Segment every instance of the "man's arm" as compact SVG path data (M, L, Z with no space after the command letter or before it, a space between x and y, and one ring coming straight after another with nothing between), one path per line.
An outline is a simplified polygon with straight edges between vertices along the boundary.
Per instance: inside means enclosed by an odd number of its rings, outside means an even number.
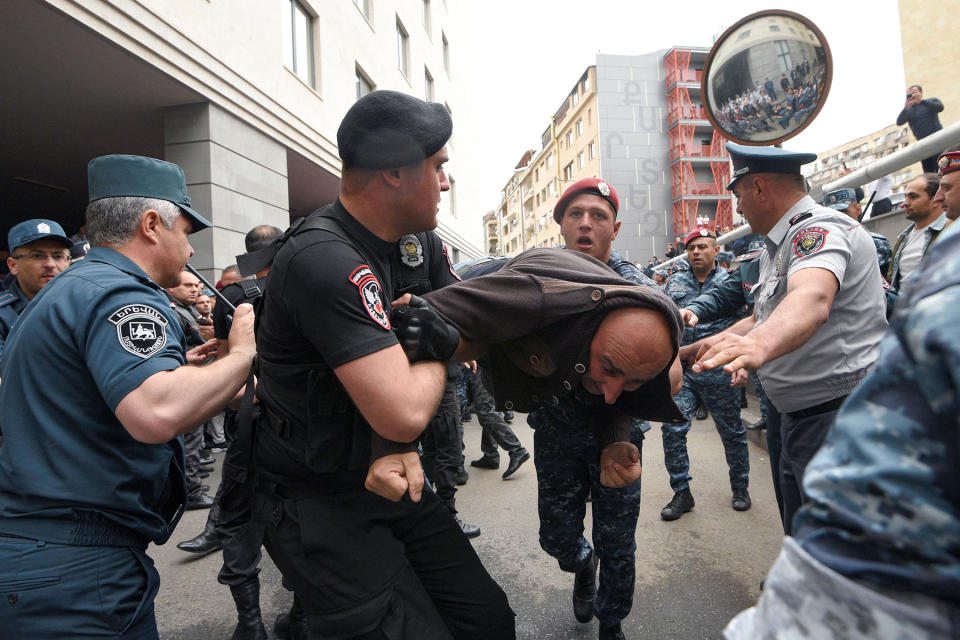
M926 105L933 111L936 113L943 112L944 106L938 98L933 97L931 98L925 99L921 102Z
M747 303L743 291L742 275L739 269L715 287L703 293L685 306L696 318L691 325L691 318L681 310L685 323L689 326L694 326L699 322L708 322L721 317L734 315L738 309Z
M373 429L384 438L397 442L411 442L419 436L434 414L441 398L446 378L447 366L445 362L435 361L424 361L411 364L400 345L394 345L343 364L333 370L364 417Z
M153 374L120 400L115 409L116 416L133 438L141 442L154 444L166 442L196 427L211 418L224 407L246 380L255 352L255 344L253 332L254 316L251 305L241 305L237 311L229 340L229 354L208 365L202 366L183 365L178 368Z
M789 277L787 294L767 320L744 335L737 335L733 330L742 330L746 325L743 320L724 332L706 339L697 356L697 362L692 366L695 373L716 368L723 365L726 372L731 373L743 369L754 371L763 364L794 350L804 344L828 318L833 299L839 288L839 283L835 275L827 269L813 267L797 271Z

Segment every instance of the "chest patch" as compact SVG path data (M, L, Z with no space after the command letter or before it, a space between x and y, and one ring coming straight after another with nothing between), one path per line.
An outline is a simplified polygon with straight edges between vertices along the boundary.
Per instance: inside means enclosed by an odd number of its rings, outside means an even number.
M130 353L144 359L148 358L162 350L167 342L166 330L167 320L160 311L148 305L139 305L134 304L121 307L109 317L109 321L116 326L118 341L123 348Z
M387 330L392 328L382 300L382 289L379 282L368 265L361 265L350 274L350 281L358 287L362 304L372 319Z
M801 231L795 236L793 244L795 257L805 257L817 252L824 246L826 237L829 232L827 229L816 227L811 227Z
M411 269L420 266L424 260L424 255L422 243L416 235L411 234L402 237L399 242L400 258L403 265Z

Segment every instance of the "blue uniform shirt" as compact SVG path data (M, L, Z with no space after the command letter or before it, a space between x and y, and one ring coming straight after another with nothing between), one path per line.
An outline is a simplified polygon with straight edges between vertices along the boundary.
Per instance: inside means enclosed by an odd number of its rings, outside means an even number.
M150 540L162 544L173 530L185 495L182 442L178 439L160 445L137 442L113 415L118 402L152 375L184 364L183 334L162 289L128 258L109 248L95 247L80 261L45 286L29 304L7 340L0 375L0 423L5 439L0 451L0 532L64 544L145 545Z
M0 292L0 356L2 356L3 348L5 341L18 317L29 302L20 287L18 282L14 276L10 276L5 291Z
M809 500L794 518L794 537L812 557L844 575L891 589L916 591L960 606L960 378L960 225L951 226L939 236L898 304L881 343L878 363L843 405L822 447L806 468L803 486Z
M708 275L702 284L698 281L691 268L676 271L668 280L664 291L676 304L679 308L683 308L700 295L716 288L726 281L729 277L729 273L724 269L715 266ZM698 323L696 327L684 327L682 345L687 345L717 333L731 326L737 319L731 315L716 318L710 321Z

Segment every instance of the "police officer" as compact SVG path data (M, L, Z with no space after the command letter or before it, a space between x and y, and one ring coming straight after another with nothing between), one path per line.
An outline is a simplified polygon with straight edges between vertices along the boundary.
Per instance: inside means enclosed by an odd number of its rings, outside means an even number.
M0 419L6 439L0 450L0 581L6 593L0 619L4 634L18 638L51 638L76 633L99 638L158 638L153 603L160 577L145 552L148 543L163 544L177 524L186 499L181 436L219 411L246 380L254 355L253 318L249 305L239 308L229 337L230 354L202 367L194 366L210 356L208 347L185 351L183 334L162 289L178 284L180 271L193 252L187 235L211 225L191 208L182 169L173 164L145 157L117 155L94 158L88 168L90 204L86 215L92 251L39 292L9 336L2 364L3 383L0 387Z
M686 440L698 404L705 405L711 412L722 441L729 471L733 510L746 511L752 506L748 491L749 477L749 458L745 431L740 414L741 395L739 390L732 388L730 374L723 371L712 371L694 375L688 369L683 375L683 387L675 399L685 418L684 422L662 424L662 431L665 462L674 494L671 500L661 511L661 518L669 521L676 520L694 507L695 502L689 487L689 461ZM667 281L665 292L679 307L683 307L702 293L720 287L730 276L726 270L716 265L716 237L712 231L700 228L689 233L685 241L689 269L677 271ZM686 346L726 329L737 320L734 314L717 317L709 322L703 322L684 330L683 345ZM690 360L696 354L681 348L681 359Z
M480 444L482 453L481 457L470 462L471 467L490 469L498 469L500 465L500 455L497 447L502 447L508 454L508 464L502 475L502 479L506 480L515 474L531 457L529 452L521 443L508 423L506 411L500 412L496 411L494 398L485 386L479 369L476 363L472 363L460 373L469 390L482 431Z
M264 544L304 608L311 634L350 637L384 635L426 639L515 637L514 618L502 589L489 576L449 510L424 485L416 441L435 412L445 384L451 348L434 351L411 364L393 332L394 264L399 238L435 227L441 193L449 188L444 169L452 123L445 107L391 91L375 91L355 102L338 129L338 147L343 163L340 198L304 219L281 244L267 280L258 331L260 363L257 391L262 413L256 438L255 457L259 486L253 501L253 519L265 523Z
M4 284L4 291L0 292L0 355L3 351L3 345L13 325L30 300L59 273L70 265L70 248L73 243L66 236L61 226L52 220L32 219L13 225L8 234L8 243L11 253L5 261L11 273Z
M858 186L855 190L850 188L836 190L828 193L824 196L823 205L827 207L844 213L858 223L862 212L860 201L863 197L863 189ZM891 245L888 239L884 236L868 230L873 241L877 253L879 267L882 275L887 273L892 257Z
M624 638L621 622L632 609L635 578L636 531L641 495L640 478L622 487L608 487L601 484L600 449L586 416L590 409L569 396L547 402L527 417L535 432L534 458L538 483L539 540L542 548L557 560L562 570L574 573L573 606L576 619L584 623L597 616L600 640ZM570 185L558 200L553 214L560 227L567 249L589 255L606 264L623 278L656 291L656 285L633 264L620 256L611 246L622 224L617 218L619 203L617 192L607 183L597 178L585 178ZM645 420L632 420L628 440L636 447L639 463L645 431L651 428ZM587 496L592 496L593 538L596 551L583 534ZM599 560L599 590L595 583Z
M751 147L727 143L735 169L729 188L737 197L738 209L755 231L764 235L765 251L761 257L760 284L753 290L756 302L753 316L706 340L692 369L696 373L721 367L739 384L745 384L747 373L758 368L765 392L781 414L782 447L780 475L786 527L789 535L792 518L804 497L800 485L804 468L819 447L839 407L876 361L880 337L886 325L884 296L872 241L861 225L850 225L849 217L818 205L808 195L799 166L816 158L815 154L795 153L772 147Z
M229 587L238 613L238 623L231 640L264 640L267 636L262 620L259 601L260 586L258 577L264 528L251 520L249 502L252 483L250 465L252 450L251 434L258 409L253 405L241 408L242 426L236 419L225 421L229 443L221 478L203 531L193 538L177 544L177 548L190 553L205 554L223 548L223 563L217 581ZM238 281L223 287L221 294L236 307L244 303L256 304L262 293L270 267L266 266L252 279ZM214 337L218 340L218 355L227 355L228 338L233 319L233 311L221 302L213 310ZM249 254L270 245L283 234L279 228L260 224L245 235L245 248ZM295 614L294 627L299 623Z
M743 317L752 315L754 306L753 288L759 280L759 264L763 246L763 240L754 240L748 247L748 252L739 256L739 267L730 272L729 277L717 286L704 292L681 308L680 312L688 326L695 328L700 321L709 322L725 316ZM766 429L766 441L773 479L774 490L780 514L783 519L783 504L779 481L779 464L781 444L780 427L780 415L767 396L758 375L754 370L750 375L755 387L761 410L761 421L744 427L748 430ZM695 355L701 344L697 342L685 347Z
M457 395L457 384L463 364L453 361L448 364L447 378L437 411L425 430L421 443L423 450L422 464L440 499L455 517L464 534L469 538L478 537L481 532L480 527L466 523L457 516L456 501L456 476L462 465L463 438L460 423L460 404ZM407 293L418 296L433 290L461 281L452 268L445 248L439 236L433 231L404 235L398 243L393 271L395 275L395 295L400 296Z
M804 488L809 500L795 516L793 537L785 538L780 556L768 574L758 606L737 616L724 631L729 640L771 637L810 638L923 638L941 640L960 637L960 472L958 442L960 337L956 329L960 320L960 229L953 225L941 233L892 315L890 328L882 338L879 361L839 411L822 447L806 468Z

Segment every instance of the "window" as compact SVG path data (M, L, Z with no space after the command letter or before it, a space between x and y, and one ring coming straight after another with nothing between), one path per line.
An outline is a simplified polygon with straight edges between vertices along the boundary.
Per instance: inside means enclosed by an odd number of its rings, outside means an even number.
M396 23L398 54L398 66L404 76L408 76L409 62L409 36L398 16Z
M445 72L449 75L451 71L450 58L450 50L449 43L445 34L442 31L442 40L443 58L444 68Z
M578 94L575 89L571 96L572 98L572 106L575 107L578 105L579 101L579 94Z
M429 102L434 101L434 81L433 77L427 68L425 66L425 99Z
M596 158L596 142L594 141L589 144L588 149L588 153L591 160Z
M592 110L590 109L588 109L587 120L588 124L592 124Z
M573 168L573 164L572 162L564 167L563 172L563 176L565 181L571 181L574 173Z
M364 16L369 20L371 16L370 13L370 0L353 0L354 3Z
M548 185L548 192L550 196L556 196L557 194L556 182L555 181L551 181Z
M585 155L583 151L582 151L578 154L577 158L577 162L578 166L579 169L583 169L585 164Z
M585 78L584 79L582 85L582 91L583 93L587 93L590 89L590 78L588 74L583 77Z
M777 40L775 43L776 53L779 63L781 73L791 71L794 67L788 44L786 40Z
M573 131L568 131L566 135L566 143L567 147L568 147L572 146L573 142Z
M577 135L578 137L582 135L583 133L583 120L579 119L576 124L576 129Z
M552 167L553 163L553 156L552 154L547 156L546 161L546 166L548 169Z
M311 87L315 87L313 75L313 44L312 40L313 18L306 10L302 4L296 0L280 0L283 49L283 57L285 66Z
M375 90L376 86L362 70L359 66L356 66L356 99L358 100L362 97Z
M447 170L446 174L449 185L449 189L448 194L449 198L449 209L450 213L453 218L457 218L456 199L456 181L451 174Z
M539 181L539 167L537 168L535 168L534 176L534 180L535 182Z
M431 33L431 4L430 0L423 0L423 25L429 37Z
M769 25L769 30L772 32L780 32L781 30L779 26L775 25Z

